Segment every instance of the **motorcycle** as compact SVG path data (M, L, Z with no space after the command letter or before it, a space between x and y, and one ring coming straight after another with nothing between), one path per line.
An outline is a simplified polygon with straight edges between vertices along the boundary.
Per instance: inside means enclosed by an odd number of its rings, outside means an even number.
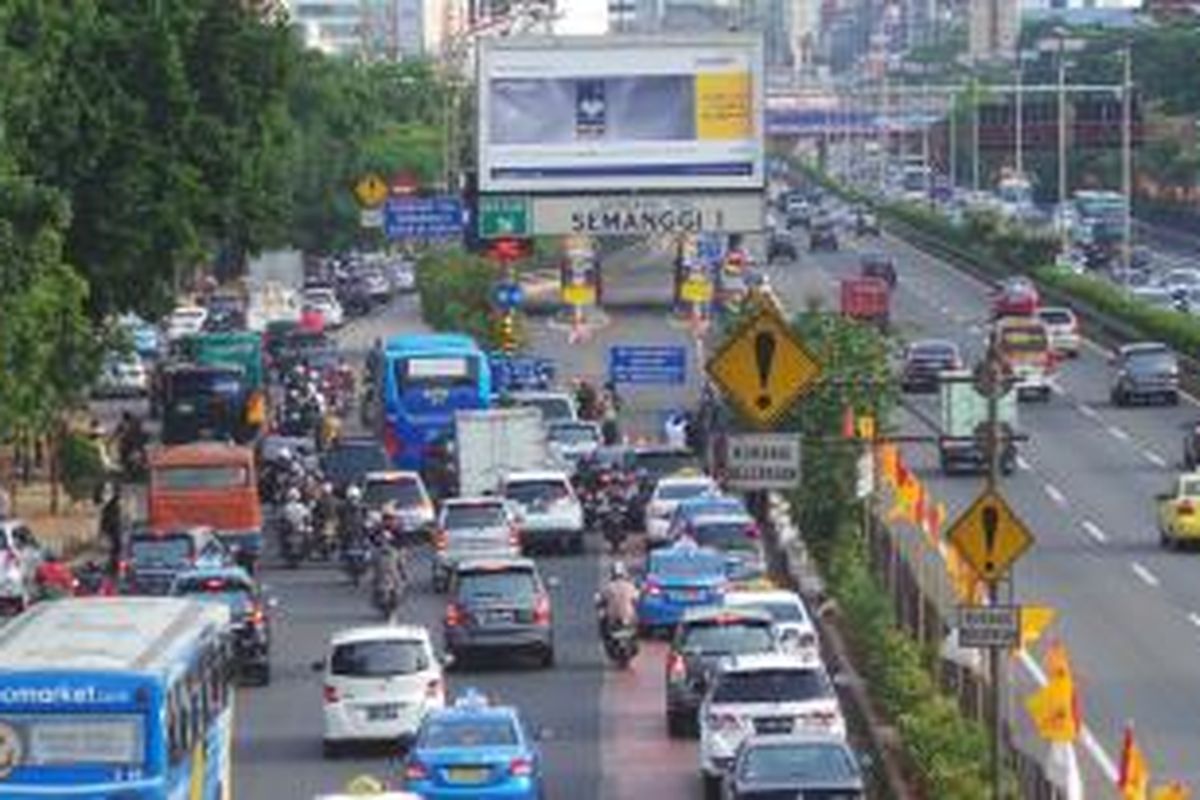
M620 668L626 669L638 654L639 648L636 626L624 625L608 629L603 639L606 656Z
M598 521L604 537L608 544L613 555L621 551L627 536L626 521L627 513L622 502L610 492L602 496L596 511Z
M353 587L357 588L360 584L362 577L368 569L370 555L365 543L360 536L356 536L346 542L341 556L343 568Z

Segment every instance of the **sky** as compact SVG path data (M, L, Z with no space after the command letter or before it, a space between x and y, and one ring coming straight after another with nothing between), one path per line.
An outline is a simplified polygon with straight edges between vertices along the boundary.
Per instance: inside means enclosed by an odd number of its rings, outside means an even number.
M563 13L563 17L555 23L555 32L562 35L597 34L607 33L607 0L558 0L557 6Z

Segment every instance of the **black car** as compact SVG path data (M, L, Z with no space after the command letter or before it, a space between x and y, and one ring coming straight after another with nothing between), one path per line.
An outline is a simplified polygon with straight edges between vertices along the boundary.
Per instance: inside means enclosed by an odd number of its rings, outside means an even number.
M798 249L794 240L791 236L776 232L771 234L768 240L767 257L769 263L779 260L797 261L798 257Z
M890 289L894 290L898 281L894 259L888 255L876 253L869 253L862 256L860 262L860 274L864 277L872 277L884 280Z
M648 445L634 448L633 469L637 479L638 493L630 512L631 519L640 519L644 518L644 509L660 478L683 470L698 469L699 461L695 453L688 449L661 445Z
M193 527L168 530L135 529L128 537L122 561L120 589L123 594L160 596L168 594L174 581L179 574L200 565L219 567L233 564L233 556L215 533L209 528Z
M368 473L386 471L390 469L390 462L385 449L376 439L368 437L343 437L320 456L320 469L326 479L333 484L334 490L339 496L351 485L360 485Z
M825 734L750 735L739 746L734 764L724 782L723 795L726 800L759 800L763 798L827 798L841 800L863 800L867 797L865 781L858 757L842 738Z
M827 217L812 221L809 236L809 249L811 253L820 250L838 251L839 247L838 235L833 220Z
M526 653L535 655L541 667L552 667L555 659L551 598L533 559L512 557L463 561L457 563L451 577L449 598L443 622L444 647L457 661L466 655L488 654L510 656Z
M900 379L901 389L905 392L936 392L940 385L940 376L942 372L960 369L963 364L956 343L946 340L930 339L913 342L905 350Z
M231 616L230 629L235 660L240 676L253 679L258 685L267 685L270 681L270 659L271 639L269 611L273 604L265 598L259 586L247 572L239 567L202 567L180 573L171 586L170 595L178 597L196 597L226 603Z
M1179 369L1177 356L1163 343L1148 342L1127 345L1120 347L1111 362L1116 370L1111 391L1111 402L1118 407L1141 401L1151 402L1159 400L1174 406L1180 401L1178 383Z
M679 737L696 731L696 716L712 678L724 660L733 655L775 651L777 646L771 614L764 610L749 608L703 607L688 610L675 629L666 661L666 719L669 736Z

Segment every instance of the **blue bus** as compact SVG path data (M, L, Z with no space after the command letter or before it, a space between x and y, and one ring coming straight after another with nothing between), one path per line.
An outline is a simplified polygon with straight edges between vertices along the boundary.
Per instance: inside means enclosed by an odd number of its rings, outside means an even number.
M231 797L234 676L227 606L174 598L126 597L67 599L39 604L0 629L0 800L30 800L49 797L88 800L227 800Z
M427 457L439 451L453 431L454 413L459 410L475 410L489 407L492 395L492 379L488 356L471 337L463 334L443 333L439 334L411 334L394 337L385 343L379 390L384 411L382 426L385 447L396 468L420 470L425 465Z

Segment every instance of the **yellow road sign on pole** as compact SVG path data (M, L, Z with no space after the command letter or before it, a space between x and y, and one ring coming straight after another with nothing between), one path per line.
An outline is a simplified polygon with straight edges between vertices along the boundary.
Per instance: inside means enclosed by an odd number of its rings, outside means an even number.
M360 205L366 208L375 208L382 205L387 199L389 195L389 186L379 175L371 173L364 176L359 180L354 189L355 195Z
M714 293L714 287L712 281L702 276L694 276L687 279L681 286L680 293L682 301L693 303L708 303L712 301Z
M986 489L958 518L949 529L948 540L984 583L995 583L1004 578L1012 566L1035 541L1032 534L999 493L992 489Z
M737 406L747 420L760 427L768 427L790 408L796 400L816 383L821 373L820 365L779 314L764 306L727 340L707 363L707 371L710 377Z

